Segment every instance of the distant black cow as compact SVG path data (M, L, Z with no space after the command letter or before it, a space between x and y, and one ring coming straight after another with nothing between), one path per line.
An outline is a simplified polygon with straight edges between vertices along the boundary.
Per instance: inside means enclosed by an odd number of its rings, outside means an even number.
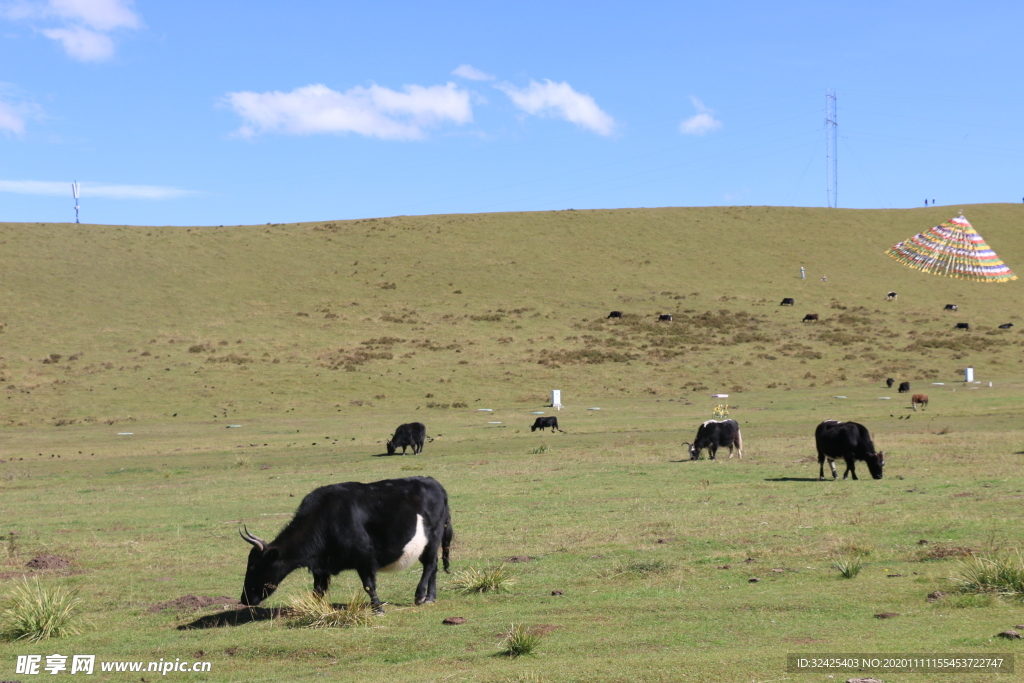
M887 300L892 301L892 300L896 300L898 296L896 292L889 292L886 297Z
M794 299L792 298L786 297L788 298L783 298L780 304L780 306L791 306L795 304Z
M898 393L906 393L910 392L910 383L905 381L900 383L898 389Z
M1013 323L1006 323L998 326L1000 330L1001 329L1007 330L1013 327Z
M388 455L393 455L399 446L402 448L402 454L404 455L407 447L412 447L414 455L422 452L423 446L427 438L425 426L421 423L415 422L400 425L396 430L392 438L387 441L387 449Z
M802 322L813 321L818 321L819 319L819 314L806 314L802 321Z
M892 378L888 378L886 381L887 387L891 388L895 382L896 381Z
M960 323L956 323L954 329L958 329L967 330L969 331L970 328L969 323L962 322Z
M658 317L658 321L661 322L670 322L674 319L673 318L672 314L660 314Z
M402 571L418 560L424 568L415 592L415 604L432 603L436 598L437 555L440 548L445 572L449 572L449 553L454 535L446 490L431 477L413 477L367 483L349 482L317 488L303 499L290 523L269 543L251 534L243 527L239 535L254 547L249 554L241 601L245 605L257 605L271 595L288 574L299 567L306 567L314 577L314 593L321 597L328 589L332 576L349 569L356 570L375 611L384 612L376 591L377 571Z
M607 317L608 318L621 318L623 314L621 311L611 311Z
M843 479L852 474L853 480L858 480L855 470L855 462L859 460L864 461L874 479L883 479L884 452L876 452L867 428L856 422L840 422L833 420L826 420L816 427L815 437L819 463L819 480L824 480L824 463L827 459L835 480L837 476L834 460L845 460L846 468Z
M949 304L945 305L944 310L949 311L954 311L954 312L958 310L958 305L954 304Z
M550 427L553 434L556 430L562 432L558 425L557 417L553 416L547 417L537 417L531 428L531 432L535 431L539 429L543 430Z
M728 447L732 459L734 447L738 453L740 459L742 456L742 439L739 425L736 420L708 420L699 427L694 443L683 443L687 446L691 460L699 459L701 451L707 447L710 460L715 460L718 448Z

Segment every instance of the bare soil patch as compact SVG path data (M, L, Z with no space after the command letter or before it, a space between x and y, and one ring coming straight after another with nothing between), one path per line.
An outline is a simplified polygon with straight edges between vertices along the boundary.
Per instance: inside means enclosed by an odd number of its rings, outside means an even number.
M225 607L236 607L238 603L237 599L226 596L200 596L189 594L172 600L156 603L149 607L149 612L161 612L169 610L179 611L193 611L207 608L212 606Z
M45 554L34 557L26 563L25 567L34 570L40 571L65 569L71 566L71 561L66 557L55 555Z

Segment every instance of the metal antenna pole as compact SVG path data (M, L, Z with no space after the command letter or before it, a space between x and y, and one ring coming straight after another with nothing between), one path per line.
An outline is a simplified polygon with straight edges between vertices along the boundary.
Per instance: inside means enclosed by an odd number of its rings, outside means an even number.
M76 225L80 223L79 218L79 197L80 193L78 181L74 181L72 185L73 194L75 201Z
M826 156L827 170L827 191L828 207L833 208L838 208L837 189L837 101L835 90L826 89L826 116L825 120L827 144Z

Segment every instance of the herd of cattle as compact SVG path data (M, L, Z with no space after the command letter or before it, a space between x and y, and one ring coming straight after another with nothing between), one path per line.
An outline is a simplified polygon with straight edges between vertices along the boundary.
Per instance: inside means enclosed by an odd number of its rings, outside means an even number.
M450 550L454 535L446 490L431 477L412 477L367 483L339 483L315 489L304 498L290 523L269 543L249 533L244 526L238 533L251 546L240 603L254 607L271 595L290 572L305 566L314 577L314 593L320 597L327 591L332 576L346 570L356 570L376 612L384 613L376 588L376 573L405 570L419 560L423 568L414 599L417 605L435 602L439 550L446 573L450 567ZM825 420L815 429L820 481L825 479L824 465L827 461L834 479L838 478L835 462L842 459L846 466L843 478L857 480L855 462L863 461L874 479L883 479L884 452L876 450L868 429L859 423ZM719 448L728 448L730 459L735 452L742 460L742 434L736 420L710 420L701 424L693 441L684 443L691 460L698 460L704 449L714 461ZM413 454L421 453L428 437L423 423L401 424L386 444L388 456L411 447ZM530 430L562 431L555 416L537 417ZM913 394L912 407L929 405L926 394ZM910 382L900 382L898 393L910 393ZM660 314L657 320L671 323L672 315ZM804 321L818 321L818 314L806 314ZM608 318L622 318L622 311L612 311ZM781 305L793 306L794 298L784 298ZM885 383L890 389L896 382L890 377ZM886 298L894 301L897 292L889 292ZM950 303L945 310L957 311L957 306ZM958 323L956 328L969 329L967 323ZM1009 330L1013 323L1006 323L998 327Z
M820 315L817 313L808 313L803 317L802 322L815 322L820 320ZM657 314L657 322L673 322L673 314ZM780 306L795 306L795 299L790 296L782 299ZM954 329L970 331L970 324L965 322L955 323ZM622 318L624 314L622 311L614 310L608 314L607 319ZM943 307L945 311L958 312L958 304L948 304ZM890 301L896 300L898 296L896 292L890 292L886 295L886 299ZM999 324L999 329L1007 330L1013 327L1012 323Z
M431 477L414 477L366 483L350 482L319 487L304 497L291 521L270 543L250 533L244 525L238 534L251 545L240 603L254 607L270 596L293 570L304 567L313 575L314 593L321 598L329 588L331 577L345 570L356 570L375 612L383 614L383 605L376 592L376 573L402 571L419 561L423 570L414 595L415 605L435 602L439 550L446 574L450 569L450 549L455 536L446 492L442 485ZM834 461L841 460L847 465L843 478L858 479L854 464L862 460L875 480L883 478L884 452L876 451L867 428L858 423L827 420L817 426L815 436L819 465L819 480L825 480L824 465L827 460L835 480L838 476ZM692 443L684 442L691 460L698 460L704 449L714 461L719 448L729 448L730 459L735 451L742 460L742 436L738 422L727 419L702 422ZM427 439L425 425L419 422L400 425L386 445L390 456L400 447L420 454ZM538 417L531 428L559 430L556 417Z
M804 316L801 322L819 321L819 314L813 313L809 313ZM970 324L965 322L955 323L954 329L970 331ZM791 306L795 305L795 300L791 297L787 297L782 299L780 306ZM946 304L943 310L954 312L958 311L958 304ZM892 291L887 293L886 300L891 301L897 300L898 294ZM999 329L1007 330L1013 327L1013 323L1005 323L998 326Z
M314 577L314 593L320 597L327 591L332 576L346 570L356 570L376 612L384 612L376 590L376 573L405 570L419 560L423 568L415 593L415 605L435 602L439 550L446 573L450 567L450 550L454 536L447 493L440 483L429 477L414 477L366 483L346 482L317 488L303 499L290 523L269 543L249 533L244 526L238 533L251 545L240 603L255 606L273 593L286 576L299 567L306 567ZM857 480L856 461L863 461L874 479L882 479L885 462L884 452L876 450L868 429L859 423L824 420L815 429L820 481L825 479L824 463L828 462L834 480L838 478L835 462L842 459L846 466L843 478ZM693 441L684 443L691 460L698 460L705 449L714 461L720 448L728 448L730 459L735 452L742 459L742 434L738 423L731 419L702 422ZM400 425L386 444L388 456L411 447L413 454L421 453L428 438L424 424L417 422ZM555 416L537 417L530 430L562 431ZM912 408L928 406L927 394L912 394ZM910 382L899 383L898 393L910 393ZM672 322L671 314L659 314L658 321ZM818 321L818 314L806 314L804 321ZM622 318L622 311L612 311L608 318ZM794 298L784 298L781 305L793 306ZM889 291L886 299L895 300L898 293ZM957 323L957 329L970 329L967 323ZM950 303L944 310L957 311L957 306ZM890 389L896 382L890 377L885 382ZM1013 323L1006 323L998 327L1009 330Z

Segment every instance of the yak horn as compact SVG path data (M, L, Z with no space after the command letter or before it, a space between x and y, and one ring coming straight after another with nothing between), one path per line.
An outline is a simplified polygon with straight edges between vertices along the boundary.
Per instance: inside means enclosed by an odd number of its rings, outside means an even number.
M241 538L252 545L257 548L262 552L266 547L266 542L248 532L246 527L243 525L244 530L238 530Z

